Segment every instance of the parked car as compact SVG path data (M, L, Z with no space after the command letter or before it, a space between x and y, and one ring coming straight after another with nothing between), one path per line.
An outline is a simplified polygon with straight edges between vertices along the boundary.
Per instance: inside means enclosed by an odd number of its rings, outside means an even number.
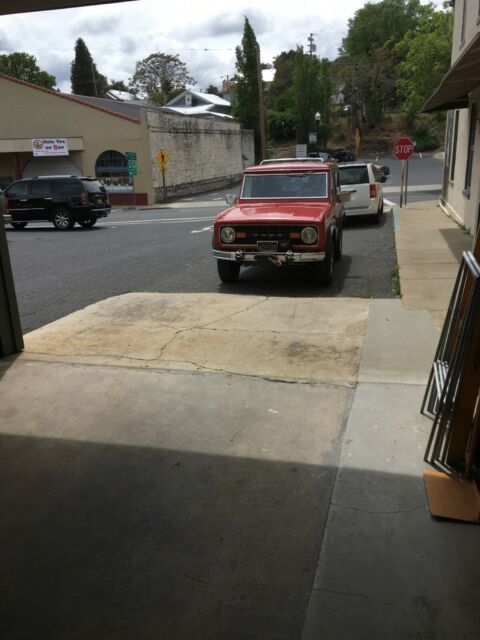
M341 162L355 161L355 154L352 150L339 149L335 149L330 151L331 157Z
M338 172L336 163L300 162L295 160L289 163L284 162L264 164L248 168L244 172L239 196L227 195L227 203L234 205L217 216L214 226L213 245L219 277L225 284L238 281L241 267L271 263L279 267L310 264L311 272L319 284L328 285L332 282L335 261L341 259L344 211L343 203L350 195L340 195Z
M95 178L68 176L42 176L33 178L23 179L9 185L5 191L10 215L12 227L16 229L24 229L30 221L51 221L57 230L70 230L77 223L83 227L88 228L93 226L99 218L108 216L111 209L106 191L102 184Z
M10 216L8 213L8 205L7 200L2 190L0 188L0 216L2 216L3 222L9 222L10 220Z
M340 181L342 192L347 192L351 194L350 201L345 203L345 216L362 215L370 215L374 217L374 221L378 223L384 207L382 183L386 181L386 176L377 174L372 163L357 162L355 163L341 164L338 166Z

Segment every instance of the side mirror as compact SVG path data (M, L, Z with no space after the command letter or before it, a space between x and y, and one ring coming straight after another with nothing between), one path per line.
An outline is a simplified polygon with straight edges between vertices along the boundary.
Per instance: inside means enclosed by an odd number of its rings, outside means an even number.
M238 200L238 196L235 194L227 194L226 197L226 203L229 205L233 205L237 204Z

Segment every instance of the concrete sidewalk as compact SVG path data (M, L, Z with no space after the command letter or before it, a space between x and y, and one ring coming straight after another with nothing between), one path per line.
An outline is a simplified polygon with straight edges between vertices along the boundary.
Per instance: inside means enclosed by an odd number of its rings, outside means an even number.
M5 640L105 638L173 639L374 640L475 638L478 634L478 528L430 518L422 478L424 449L431 422L419 414L420 402L461 253L472 241L432 203L395 210L395 229L403 298L386 300L327 298L268 298L263 296L132 294L105 300L27 335L24 355L0 362L0 504L1 584L0 635Z
M398 640L406 638L453 640L478 636L479 560L477 552L479 535L478 527L458 523L434 520L429 513L422 477L424 467L423 456L431 424L419 411L440 325L450 298L462 250L471 250L472 240L432 202L395 211L395 229L402 293L402 309L397 301L372 301L363 345L358 381L345 435L326 528L302 639L357 640Z

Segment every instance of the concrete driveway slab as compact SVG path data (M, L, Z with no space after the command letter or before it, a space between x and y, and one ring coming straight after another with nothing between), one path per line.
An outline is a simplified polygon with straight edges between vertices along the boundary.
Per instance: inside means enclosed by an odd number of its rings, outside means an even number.
M166 369L205 369L286 380L314 382L355 383L362 341L368 313L369 300L339 299L270 298L261 296L244 296L217 294L162 294L140 293L114 297L83 309L33 332L26 336L26 350L21 358L96 364L105 364Z

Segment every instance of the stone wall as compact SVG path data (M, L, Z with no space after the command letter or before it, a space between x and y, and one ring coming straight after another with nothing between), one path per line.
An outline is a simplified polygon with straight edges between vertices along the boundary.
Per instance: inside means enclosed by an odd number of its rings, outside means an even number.
M238 181L244 168L253 164L253 132L241 130L239 124L229 121L199 117L185 116L163 112L147 111L146 115L152 166L152 172L156 202L163 200L162 174L156 157L162 148L169 157L165 178L167 197L191 194L224 187Z

